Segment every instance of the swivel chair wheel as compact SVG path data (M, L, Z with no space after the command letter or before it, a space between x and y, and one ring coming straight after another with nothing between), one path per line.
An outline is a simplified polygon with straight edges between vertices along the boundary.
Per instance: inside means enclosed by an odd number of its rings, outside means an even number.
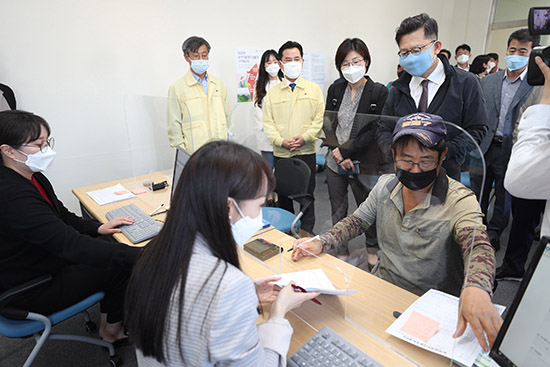
M110 357L110 366L113 367L119 367L123 365L124 364L123 360L120 356L116 355L114 355Z
M89 333L93 333L96 329L97 331L97 326L93 321L89 321L85 323L85 330Z

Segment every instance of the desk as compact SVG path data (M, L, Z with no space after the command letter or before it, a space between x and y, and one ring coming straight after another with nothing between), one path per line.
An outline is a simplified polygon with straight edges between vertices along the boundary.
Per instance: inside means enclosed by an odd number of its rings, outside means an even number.
M336 288L346 288L346 281L339 270L347 274L349 288L360 290L352 296L320 296L321 306L309 301L304 303L299 309L290 312L287 316L294 330L289 352L291 354L321 328L327 326L378 361L387 366L450 366L449 359L424 350L385 333L386 328L394 321L393 311L402 312L419 297L327 254L324 254L317 258L311 257L294 262L290 259L291 253L286 251L292 244L293 238L271 227L258 232L258 236L280 245L284 248L281 257L277 256L262 262L243 251L239 251L242 270L252 278L272 275L280 270L287 272L316 268L322 268ZM100 221L106 222L105 213L117 207L129 204L133 202L146 212L150 212L162 202L168 203L170 187L155 193L146 201L136 198L99 207L85 192L111 186L117 183L128 184L136 180L128 179L74 189L73 192L87 211ZM115 240L134 246L144 246L146 242L134 245L122 234L114 234ZM167 175L156 173L152 176L155 182L165 180ZM148 175L136 178L140 180L149 179Z

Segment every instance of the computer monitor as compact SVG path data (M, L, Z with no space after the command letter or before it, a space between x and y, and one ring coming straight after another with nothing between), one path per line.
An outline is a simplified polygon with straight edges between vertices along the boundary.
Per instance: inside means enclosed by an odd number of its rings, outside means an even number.
M536 250L515 298L507 313L503 324L499 332L490 354L493 359L503 367L515 366L522 367L527 366L531 367L550 366L550 293L548 284L550 280L550 246L548 238L542 238Z
M173 197L174 193L176 187L184 167L190 157L189 153L182 149L178 147L176 150L175 160L173 172L173 176L171 194L171 198Z

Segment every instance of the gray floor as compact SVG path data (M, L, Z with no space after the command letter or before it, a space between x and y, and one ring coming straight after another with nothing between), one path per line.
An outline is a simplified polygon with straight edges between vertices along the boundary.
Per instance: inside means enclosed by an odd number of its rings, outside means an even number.
M32 366L39 367L60 367L79 366L86 367L109 366L109 360L107 351L98 347L84 343L64 341L47 341ZM0 336L0 367L10 367L21 366L35 344L33 339L10 339ZM316 223L314 233L321 233L332 227L330 207L324 173L318 173L317 178L317 184L315 193ZM517 282L501 281L494 296L494 302L507 306L511 304L519 285ZM63 333L71 333L83 335L87 335L84 329L84 321L82 316L78 315L54 327L52 332ZM125 346L116 351L124 360L124 366L131 367L137 365L133 346ZM497 254L497 264L501 263L506 248L509 228L501 238L502 248ZM97 305L89 310L93 320L99 323L99 310ZM359 238L350 242L350 248L361 248L364 243L363 239ZM355 204L350 195L350 211L355 209Z

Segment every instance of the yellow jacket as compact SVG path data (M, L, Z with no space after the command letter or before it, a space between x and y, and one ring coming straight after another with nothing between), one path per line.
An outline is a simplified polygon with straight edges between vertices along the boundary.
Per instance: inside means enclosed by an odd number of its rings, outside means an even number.
M316 153L315 143L321 133L325 106L323 96L319 86L300 77L293 93L285 80L269 90L265 98L262 124L267 137L274 148L274 155L283 158ZM282 147L283 140L293 138L300 135L304 138L305 143L299 151L292 152Z
M185 75L170 86L168 94L168 109L167 113L168 125L168 136L172 147L178 146L192 153L210 140L228 139L228 132L232 129L231 120L231 109L227 100L227 90L225 84L218 78L208 74L208 96L203 87L193 76L190 69Z

